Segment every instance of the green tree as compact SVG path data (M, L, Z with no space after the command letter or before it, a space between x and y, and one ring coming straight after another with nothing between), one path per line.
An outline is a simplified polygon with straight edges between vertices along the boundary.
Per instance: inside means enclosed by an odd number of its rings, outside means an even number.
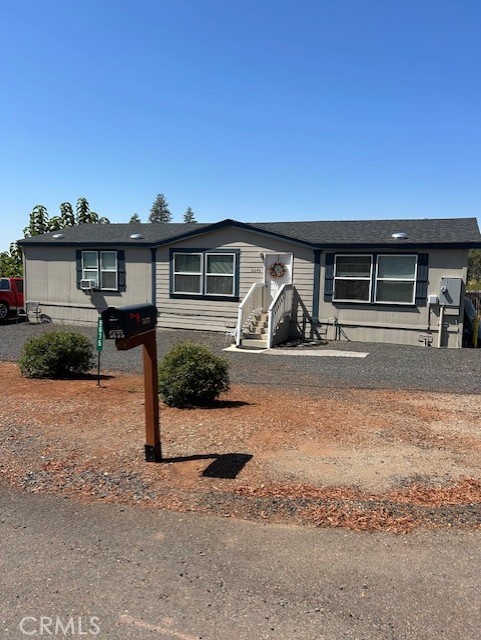
M191 208L190 206L189 206L184 214L183 219L184 223L193 223L197 222L195 218L195 214Z
M72 205L68 202L63 202L65 203L60 204L60 213L61 211L60 217L62 221L62 228L73 226L75 225L75 216Z
M141 219L138 213L134 213L131 217L129 221L129 223L141 223Z
M149 222L163 223L167 223L171 222L172 218L165 196L162 194L158 194L151 208L149 218Z
M24 228L24 237L30 237L49 232L49 222L47 208L43 205L36 205L31 212L28 226Z
M76 210L76 224L99 224L106 224L110 223L109 219L105 217L101 217L95 212L91 211L88 201L85 197L81 197L77 199Z
M468 254L468 277L467 275L468 282L481 282L481 249L471 249Z
M16 243L11 243L9 251L0 252L0 276L5 277L21 277L23 274L23 267L21 250Z

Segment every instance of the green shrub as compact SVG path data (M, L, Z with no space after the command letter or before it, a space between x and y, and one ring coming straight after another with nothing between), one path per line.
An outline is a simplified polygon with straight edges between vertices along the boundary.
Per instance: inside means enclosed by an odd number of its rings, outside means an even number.
M176 345L168 352L159 365L159 393L167 405L181 408L211 405L218 396L229 389L228 364L227 360L214 354L204 346L188 342L181 342Z
M90 341L80 333L73 331L51 331L38 337L32 338L25 343L19 362L20 371L24 377L33 378L64 378L86 373L94 366L93 346Z

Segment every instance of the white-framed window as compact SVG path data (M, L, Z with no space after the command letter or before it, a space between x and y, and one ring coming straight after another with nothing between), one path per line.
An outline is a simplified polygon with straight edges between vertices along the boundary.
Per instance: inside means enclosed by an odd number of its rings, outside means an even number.
M364 302L371 302L372 273L373 269L373 256L364 254L348 254L344 255L336 255L334 267L334 282L333 301Z
M219 295L234 296L235 261L235 254L225 253L208 253L205 257L205 293L208 295Z
M377 256L375 294L375 302L390 304L413 304L415 299L416 282L417 274L417 255L401 254L381 254Z
M203 257L201 253L175 253L173 259L174 278L173 287L173 293L179 293L203 295L202 284L203 268L202 270Z
M94 289L107 290L118 290L118 264L117 251L106 251L86 250L82 252L82 263L81 267L82 273L82 279L88 279L94 281Z
M190 252L174 251L172 259L172 293L182 295L205 296L223 296L232 297L236 295L236 277L237 253L215 251L197 252Z

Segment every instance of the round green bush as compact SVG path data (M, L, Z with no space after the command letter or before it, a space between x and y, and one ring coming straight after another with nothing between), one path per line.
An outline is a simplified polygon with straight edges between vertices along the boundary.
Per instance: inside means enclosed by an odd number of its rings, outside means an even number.
M87 373L94 365L93 345L85 336L75 331L50 331L38 337L29 339L25 344L18 363L22 376L30 378L65 378Z
M207 347L189 342L180 342L169 351L159 365L159 393L167 405L182 408L197 406L209 406L216 400L221 393L229 390L228 363L226 359L212 353Z

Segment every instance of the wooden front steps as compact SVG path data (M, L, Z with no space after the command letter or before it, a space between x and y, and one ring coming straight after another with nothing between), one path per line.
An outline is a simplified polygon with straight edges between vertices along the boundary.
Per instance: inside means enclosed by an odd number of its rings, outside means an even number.
M268 337L267 333L268 323L268 313L266 312L256 314L251 320L249 328L243 331L240 348L258 349L268 349Z

